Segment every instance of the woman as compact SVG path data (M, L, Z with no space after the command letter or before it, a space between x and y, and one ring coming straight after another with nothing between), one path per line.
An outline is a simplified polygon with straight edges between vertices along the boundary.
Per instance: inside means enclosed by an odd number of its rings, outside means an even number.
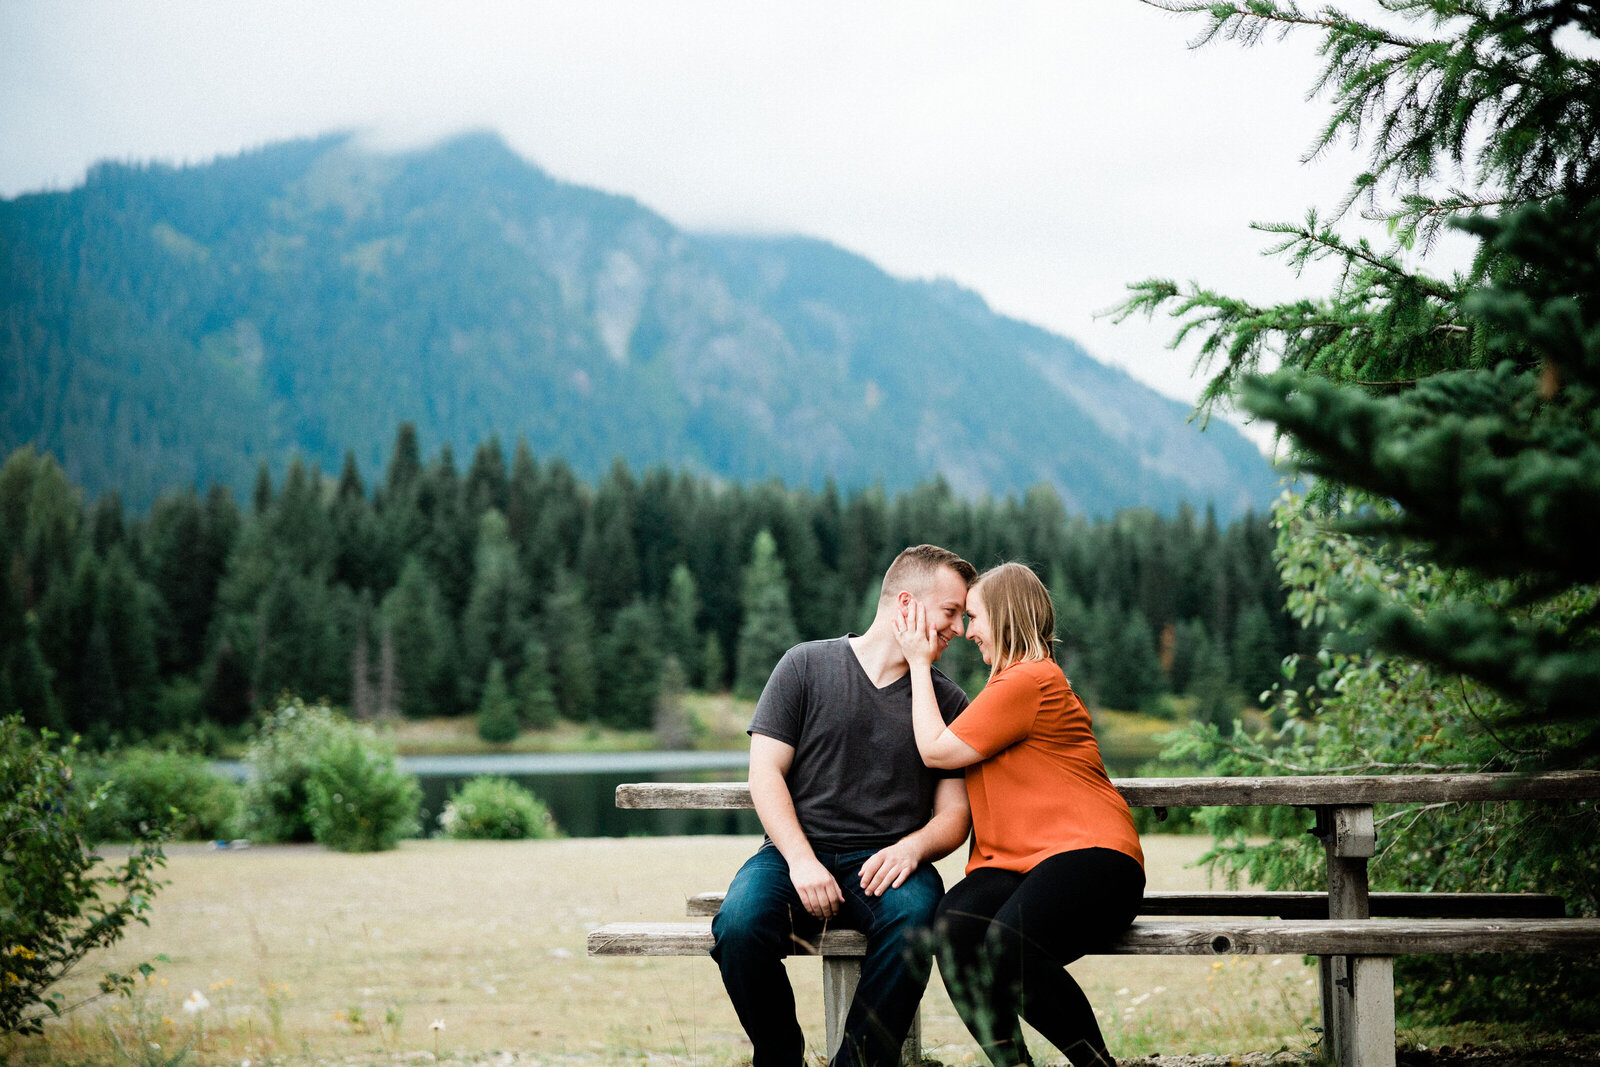
M987 686L948 728L940 717L930 669L940 641L918 603L897 626L897 637L911 666L914 730L920 754L931 768L965 768L974 834L966 878L946 894L935 916L941 974L964 1022L996 1067L1030 1062L1018 1019L1019 1014L1079 1067L1112 1063L1090 1004L1063 966L1084 954L1102 949L1133 922L1144 888L1143 855L1129 809L1106 775L1086 709L1053 659L1054 614L1048 591L1029 568L1009 562L983 574L969 592L967 637L976 643L990 671Z

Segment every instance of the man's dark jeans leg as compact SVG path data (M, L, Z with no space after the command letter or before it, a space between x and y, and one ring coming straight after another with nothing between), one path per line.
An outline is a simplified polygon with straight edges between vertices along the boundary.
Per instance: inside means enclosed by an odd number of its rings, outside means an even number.
M925 990L931 968L928 935L935 910L943 894L942 879L932 865L923 864L899 888L886 891L880 898L867 895L861 887L858 870L873 851L842 853L824 860L833 870L846 899L836 922L867 934L867 953L863 960L860 981L846 1019L843 1042L831 1061L832 1067L897 1067L902 1047Z
M740 867L712 924L714 944L711 953L719 967L726 989L741 1023L754 1046L753 1067L801 1067L805 1045L796 1016L793 993L782 959L792 953L796 937L813 940L821 931L821 923L806 912L790 879L787 861L769 842Z
M754 1045L753 1067L799 1067L803 1057L803 1038L795 1014L793 994L781 957L792 954L796 939L812 942L821 934L823 924L805 912L789 878L787 863L773 845L767 844L738 871L713 922L714 956L739 1019ZM925 864L900 887L880 897L868 897L860 886L859 868L873 850L844 853L818 853L818 858L834 875L846 900L833 924L863 931L869 940L860 983L845 1022L844 1040L833 1062L838 1067L893 1067L924 990L931 965L924 935L944 889L938 873Z

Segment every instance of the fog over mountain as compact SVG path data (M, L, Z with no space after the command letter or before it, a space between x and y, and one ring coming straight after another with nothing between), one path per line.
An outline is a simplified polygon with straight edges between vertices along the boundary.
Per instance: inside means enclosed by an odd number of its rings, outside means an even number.
M775 477L793 485L900 488L941 476L961 495L1013 494L1045 482L1072 511L1100 516L1131 505L1170 511L1182 500L1232 515L1269 502L1276 479L1260 452L1228 424L1192 425L1187 407L1094 360L1072 341L991 311L979 295L948 282L895 279L863 258L816 239L686 233L631 199L556 181L488 134L472 134L404 155L370 153L344 135L285 143L195 167L99 165L79 189L0 200L0 450L29 443L52 452L90 493L116 489L133 505L191 481L247 488L263 458L277 470L297 451L335 472L347 450L375 477L402 419L416 423L425 450L449 442L460 457L493 432L593 476L619 457L635 468L666 465L741 481Z

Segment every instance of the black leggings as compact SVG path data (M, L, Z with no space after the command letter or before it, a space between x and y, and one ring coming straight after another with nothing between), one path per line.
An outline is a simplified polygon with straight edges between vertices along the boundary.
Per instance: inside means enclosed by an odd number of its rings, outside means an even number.
M1134 920L1142 899L1145 872L1132 857L1110 849L1094 848L1058 854L1043 861L1025 874L992 868L978 868L946 893L935 915L936 953L943 978L960 1016L996 1067L1029 1062L1018 1015L1035 1028L1077 1067L1112 1063L1088 999L1063 967L1083 955L1103 949Z

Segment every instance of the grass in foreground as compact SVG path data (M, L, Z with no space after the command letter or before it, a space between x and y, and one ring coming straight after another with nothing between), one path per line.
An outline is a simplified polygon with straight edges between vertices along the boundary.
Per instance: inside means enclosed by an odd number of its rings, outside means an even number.
M758 842L750 837L697 837L504 842L415 841L390 854L346 855L309 847L261 847L237 852L176 845L149 929L135 929L115 952L123 965L163 953L169 958L131 1000L100 1001L10 1049L22 1064L349 1064L446 1061L560 1063L571 1061L729 1065L749 1051L710 959L588 959L584 947L586 931L606 921L679 918L686 894L724 886ZM1121 1055L1309 1048L1317 1009L1314 970L1298 957L1092 957L1071 967L1099 1010L1112 1050ZM923 1003L925 1046L947 1064L982 1062L936 977ZM1152 889L1203 888L1204 874L1186 867L1207 844L1201 837L1146 837ZM823 1042L819 962L808 958L790 961L802 1021L813 1050ZM94 970L85 970L69 993L92 991ZM940 864L949 884L961 875L959 858Z

